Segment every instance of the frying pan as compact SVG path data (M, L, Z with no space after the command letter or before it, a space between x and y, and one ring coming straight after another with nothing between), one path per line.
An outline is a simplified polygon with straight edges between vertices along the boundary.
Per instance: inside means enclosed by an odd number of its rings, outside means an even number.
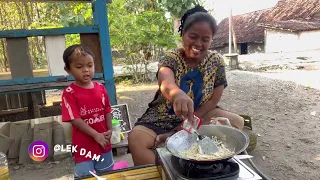
M166 143L166 147L169 152L174 156L181 159L197 164L210 164L228 160L234 156L244 151L248 147L249 143L249 139L247 135L240 130L235 128L223 125L214 125L210 124L210 125L201 125L198 131L200 135L205 135L211 137L216 136L218 140L222 141L226 148L228 148L235 151L232 155L218 159L208 159L204 160L190 159L183 156L179 153L185 151L191 147L196 142L197 136L194 134L190 134L183 130L178 132L167 138Z

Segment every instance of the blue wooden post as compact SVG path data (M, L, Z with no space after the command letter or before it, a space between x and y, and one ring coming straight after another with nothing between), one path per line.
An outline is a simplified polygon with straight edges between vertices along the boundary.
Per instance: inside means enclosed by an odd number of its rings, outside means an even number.
M109 31L108 21L107 4L106 6L107 1L105 0L94 0L92 4L93 8L94 24L98 26L99 30L100 44L101 48L101 52L103 67L103 71L105 84L108 94L109 94L110 102L113 106L117 104L116 92L114 80L114 73L113 69L112 58L110 42Z

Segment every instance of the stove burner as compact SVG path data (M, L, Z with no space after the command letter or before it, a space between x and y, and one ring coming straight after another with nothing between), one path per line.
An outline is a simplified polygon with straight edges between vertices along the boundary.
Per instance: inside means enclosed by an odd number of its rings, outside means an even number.
M185 178L192 179L200 179L207 180L218 179L222 179L230 177L234 177L239 175L239 166L237 163L233 162L225 161L227 162L221 162L214 164L207 165L195 164L179 158L172 156L171 159L172 164L175 169L179 174Z

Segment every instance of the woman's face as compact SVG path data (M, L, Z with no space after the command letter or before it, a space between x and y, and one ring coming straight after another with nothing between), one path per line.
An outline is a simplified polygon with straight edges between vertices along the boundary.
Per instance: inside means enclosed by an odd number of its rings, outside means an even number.
M185 50L186 56L189 58L195 59L199 59L205 56L207 51L211 44L212 36L213 33L211 29L209 24L206 22L197 22L192 25L187 31L182 34L183 45Z

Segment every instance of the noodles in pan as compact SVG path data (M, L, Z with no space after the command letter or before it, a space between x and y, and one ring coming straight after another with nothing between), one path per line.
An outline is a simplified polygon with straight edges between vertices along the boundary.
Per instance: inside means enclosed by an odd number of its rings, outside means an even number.
M184 157L189 159L200 160L208 160L223 159L230 156L234 153L234 150L231 150L225 147L221 141L217 140L217 138L216 137L212 137L213 142L216 144L219 150L218 152L209 155L201 154L200 155L199 150L197 142L194 143L190 148L185 151L179 153Z

